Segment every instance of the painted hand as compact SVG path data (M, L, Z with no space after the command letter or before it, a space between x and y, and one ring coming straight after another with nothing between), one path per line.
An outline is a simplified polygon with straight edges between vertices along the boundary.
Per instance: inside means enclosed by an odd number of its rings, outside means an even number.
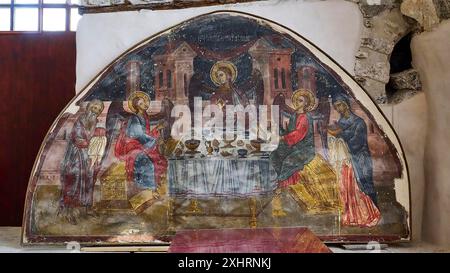
M165 123L163 122L161 122L157 124L156 129L159 130L163 129L165 127Z
M335 128L333 129L329 127L327 131L328 131L329 134L335 137L341 133L342 131L342 129L340 128Z

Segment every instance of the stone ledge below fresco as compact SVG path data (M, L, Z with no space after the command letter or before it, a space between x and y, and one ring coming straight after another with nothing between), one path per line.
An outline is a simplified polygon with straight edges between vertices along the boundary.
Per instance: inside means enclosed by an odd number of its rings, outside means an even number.
M65 246L28 247L22 247L20 244L21 227L0 227L0 253L42 253L73 253L74 251L69 245ZM386 248L379 250L382 253L410 253L419 252L423 253L448 252L450 251L450 247L441 247L427 243L422 242L420 243L398 244L390 245ZM344 247L334 244L330 246L331 251L335 253L366 253L371 252L374 250L366 249L349 250Z

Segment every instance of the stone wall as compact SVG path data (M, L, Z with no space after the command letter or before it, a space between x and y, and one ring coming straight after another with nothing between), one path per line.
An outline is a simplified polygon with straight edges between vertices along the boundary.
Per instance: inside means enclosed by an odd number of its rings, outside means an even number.
M450 173L450 105L450 20L446 20L429 32L424 32L414 37L412 42L413 58L414 65L421 75L424 91L427 97L428 111L427 125L426 129L427 133L425 156L425 178L426 182L425 193L425 204L423 218L423 236L424 240L443 245L450 245L450 185L449 181Z
M389 59L396 43L405 35L411 31L412 27L405 19L397 7L392 9L387 9L372 17L365 17L361 40L360 48L355 65L355 72L356 78L360 83L369 93L377 103L384 103L388 102L385 85L390 81L390 68Z

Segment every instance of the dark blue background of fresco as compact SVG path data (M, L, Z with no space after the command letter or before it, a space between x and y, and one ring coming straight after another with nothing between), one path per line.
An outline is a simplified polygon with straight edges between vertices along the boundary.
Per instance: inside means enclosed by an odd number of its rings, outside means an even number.
M320 65L313 55L306 51L302 45L289 39L267 26L262 25L252 19L240 17L234 17L230 21L230 15L212 15L192 20L176 28L168 34L163 35L152 42L128 54L113 65L111 69L89 92L85 100L99 99L105 101L126 101L126 91L127 75L126 64L131 60L137 60L141 62L141 90L148 93L153 99L154 95L154 64L152 56L165 53L167 42L180 42L184 41L215 52L225 52L240 47L253 40L257 40L266 35L278 36L282 47L294 49L292 56L292 84L294 91L297 87L296 67L304 65L309 65L317 68L316 74L318 97L333 95L338 93L345 92L333 76ZM235 64L238 70L238 76L235 84L240 85L251 79L252 63L249 53L245 53L230 60ZM210 60L198 55L194 60L194 72L199 74L205 84L213 86L209 76L210 70L216 60Z

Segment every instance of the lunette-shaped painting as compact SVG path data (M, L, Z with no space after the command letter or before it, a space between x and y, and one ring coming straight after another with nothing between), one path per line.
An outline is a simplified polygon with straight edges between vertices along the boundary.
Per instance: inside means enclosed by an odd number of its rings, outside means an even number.
M337 64L315 46L291 30L265 19L240 12L220 11L193 18L145 40L121 55L80 92L55 120L42 145L31 174L26 200L22 240L24 244L61 244L72 241L88 244L167 244L177 230L190 229L259 228L307 227L324 241L337 242L400 241L410 239L410 210L408 170L400 142L388 121L364 90Z

